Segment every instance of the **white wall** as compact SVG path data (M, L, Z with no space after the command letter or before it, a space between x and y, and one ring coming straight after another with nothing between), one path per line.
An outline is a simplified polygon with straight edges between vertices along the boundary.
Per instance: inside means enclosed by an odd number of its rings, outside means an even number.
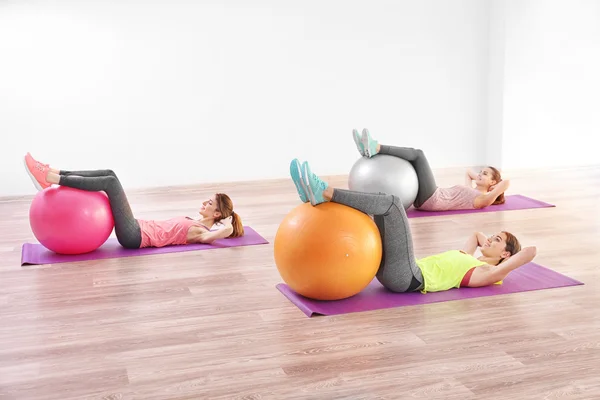
M600 0L520 0L505 2L505 33L504 44L503 143L503 163L505 168L558 166L593 164L598 164L598 137L600 126ZM494 42L492 46L500 46L500 42Z
M287 177L290 158L309 159L318 174L347 174L357 157L350 130L365 127L384 142L425 148L434 167L480 164L484 159L487 103L489 3L479 0L410 0L248 1L238 0L189 2L179 1L58 0L53 2L24 0L0 2L0 157L0 195L30 194L35 192L22 167L22 155L28 151L41 160L63 169L113 168L119 174L126 188L282 177Z
M488 60L487 69L488 77L487 106L485 140L485 160L486 164L498 167L503 167L503 135L504 113L504 94L505 54L505 0L490 0L489 17L489 27Z

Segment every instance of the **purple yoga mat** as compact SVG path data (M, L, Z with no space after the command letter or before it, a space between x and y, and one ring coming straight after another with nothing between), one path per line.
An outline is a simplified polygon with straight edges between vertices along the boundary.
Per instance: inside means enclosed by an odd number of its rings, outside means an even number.
M407 216L411 218L428 217L437 216L467 214L506 211L519 210L540 208L555 207L555 205L534 199L521 195L509 195L505 197L505 203L501 205L494 205L481 209L456 210L448 211L422 211L411 207L407 212Z
M160 254L179 252L196 251L223 248L265 244L270 243L249 226L244 226L245 235L239 238L223 239L217 240L211 244L200 244L178 245L156 248L126 249L119 245L115 238L110 238L98 249L89 253L77 255L63 255L52 252L40 244L27 243L22 246L22 258L21 265L34 265L94 260Z
M579 285L583 285L583 283L532 262L531 262L510 273L503 283L481 288L467 288L453 289L441 292L432 292L424 294L420 292L400 293L395 293L386 289L375 279L360 293L350 298L334 301L324 301L312 300L297 294L286 285L281 283L277 285L278 290L309 317L316 315L334 315L416 305L506 294L529 291Z

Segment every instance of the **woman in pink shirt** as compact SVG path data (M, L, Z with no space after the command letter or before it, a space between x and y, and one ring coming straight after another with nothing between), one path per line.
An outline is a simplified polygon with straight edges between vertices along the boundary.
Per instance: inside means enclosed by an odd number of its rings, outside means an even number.
M161 247L173 245L182 245L194 243L210 243L218 239L243 236L244 231L241 219L233 210L233 204L228 195L221 193L217 193L207 200L203 202L199 212L201 218L196 220L183 216L161 221L135 219L125 193L115 173L111 170L81 171L67 171L50 168L48 164L43 164L35 160L28 152L25 158L25 166L37 189L42 190L49 187L53 184L89 191L104 191L108 196L115 225L115 234L120 244L126 248ZM219 222L224 226L220 230L211 231L212 226Z
M357 130L353 130L353 137L361 156L372 157L377 154L385 154L395 156L410 162L417 173L419 188L416 198L413 204L415 208L424 211L440 211L466 209L479 209L495 204L504 204L504 193L509 186L509 180L502 180L500 172L496 168L488 166L476 174L470 171L466 173L464 185L456 185L449 188L442 188L438 187L427 159L421 149L380 145L377 140L372 139L367 129L363 129L361 136Z

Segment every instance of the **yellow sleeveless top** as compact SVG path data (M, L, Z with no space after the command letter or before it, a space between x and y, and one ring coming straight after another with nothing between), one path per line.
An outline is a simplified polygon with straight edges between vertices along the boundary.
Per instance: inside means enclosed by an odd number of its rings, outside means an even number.
M444 291L453 288L459 288L461 282L466 273L472 268L487 264L481 261L469 254L466 254L458 250L451 250L446 252L426 257L416 261L419 268L421 269L424 280L424 287L421 293Z

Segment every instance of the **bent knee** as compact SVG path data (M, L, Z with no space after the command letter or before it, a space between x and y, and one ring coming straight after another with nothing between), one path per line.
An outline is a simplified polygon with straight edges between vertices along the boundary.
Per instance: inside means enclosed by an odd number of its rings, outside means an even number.
M387 214L389 214L393 212L399 212L400 208L404 209L404 207L402 201L400 197L396 195L390 195L390 199L391 203L389 208Z
M112 175L109 175L104 177L105 181L107 185L112 186L119 184L119 181L116 176Z
M392 203L397 206L402 204L402 202L399 196L395 195L392 195Z

